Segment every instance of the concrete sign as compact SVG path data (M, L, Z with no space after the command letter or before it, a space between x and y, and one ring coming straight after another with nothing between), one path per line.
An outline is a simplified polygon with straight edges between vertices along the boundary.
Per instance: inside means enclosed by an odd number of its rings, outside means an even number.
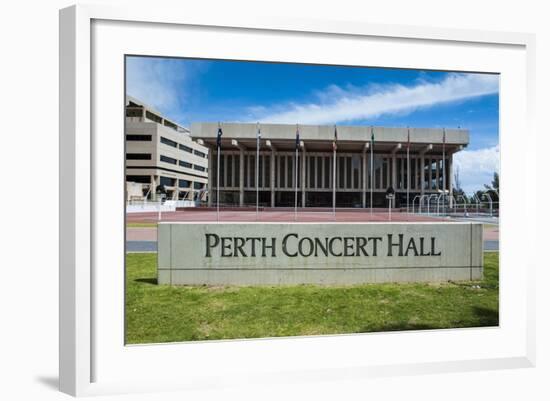
M183 222L179 223L160 223L158 230L158 283L177 285L264 285L313 283L318 284L350 284L384 282L420 282L481 279L483 274L482 223L402 223L213 223Z

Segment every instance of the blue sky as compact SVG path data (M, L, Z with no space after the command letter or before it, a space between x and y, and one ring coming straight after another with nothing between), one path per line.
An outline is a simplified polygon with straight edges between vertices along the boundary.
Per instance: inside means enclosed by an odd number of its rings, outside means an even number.
M141 57L127 57L127 93L152 106L168 117L186 127L196 121L249 122L314 124L367 125L462 128L470 129L470 143L468 148L455 156L455 165L459 171L461 185L468 194L490 182L494 171L499 171L498 121L499 117L498 75L413 70L232 61Z

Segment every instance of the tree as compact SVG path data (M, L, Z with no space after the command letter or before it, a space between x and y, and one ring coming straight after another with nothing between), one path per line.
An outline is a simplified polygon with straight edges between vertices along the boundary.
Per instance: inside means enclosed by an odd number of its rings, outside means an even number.
M470 199L471 203L476 203L476 196L482 203L487 201L484 194L488 192L490 197L493 202L499 202L499 174L496 172L494 172L492 182L491 180L491 185L485 184L483 185L484 189L477 190L474 194Z
M487 190L494 191L498 193L499 191L499 174L496 172L494 172L493 179L490 186L486 184L484 184L484 186Z
M491 195L492 200L498 202L499 200L499 174L496 172L494 172L493 179L490 186L486 184L484 184L486 191L490 192L490 197Z

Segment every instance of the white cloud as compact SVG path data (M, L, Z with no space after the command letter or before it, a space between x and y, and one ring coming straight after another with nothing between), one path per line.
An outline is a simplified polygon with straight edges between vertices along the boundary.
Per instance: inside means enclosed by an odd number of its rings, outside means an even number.
M494 172L499 172L499 163L500 159L499 150L499 145L491 147L474 150L464 150L459 152L454 155L453 159L454 165L453 167L455 174L458 168L459 174L460 184L462 188L468 195L478 190L483 189L483 184L491 184Z
M182 84L188 79L188 74L183 63L175 59L165 59L142 57L128 57L126 65L126 70L127 94L136 98L146 103L162 112L173 115L175 111L180 110L184 99L181 93Z
M318 93L319 98L317 102L276 105L261 113L256 113L254 109L249 110L254 117L250 120L274 123L330 124L376 117L388 114L405 114L421 108L425 108L444 103L463 100L489 94L498 93L499 79L497 75L477 74L451 74L438 83L428 82L422 82L413 86L406 86L397 84L373 86L361 89L348 87L344 88L332 85L323 92Z

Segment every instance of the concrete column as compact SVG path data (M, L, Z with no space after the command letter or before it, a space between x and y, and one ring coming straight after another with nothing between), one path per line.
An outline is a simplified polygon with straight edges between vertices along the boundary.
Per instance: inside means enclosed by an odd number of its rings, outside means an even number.
M306 208L306 153L305 146L302 151L302 159L301 180L301 186L302 204L302 208Z
M450 198L450 206L452 207L453 186L454 182L453 167L453 156L451 152L448 157L448 166L449 176L447 182L448 180L448 187Z
M227 170L224 161L225 161L225 157L224 153L220 150L219 163L220 163L219 170L218 169L220 176L218 181L217 179L217 184L219 184L219 191L216 192L217 196L219 195L221 197L219 200L219 204L223 203L223 194L226 184L226 178ZM191 186L191 190L190 193L191 193L193 189Z
M275 187L278 192L282 187L281 182L281 173L280 175L281 168L281 164L283 161L280 155L276 155L276 168Z
M319 156L315 156L315 189L318 190L323 187L322 183L323 177L323 170L322 172L323 166L322 160L321 158L321 163L319 163ZM321 186L319 186L319 176L321 176Z
M397 187L397 159L395 153L392 156L392 172L391 185L395 190L399 189Z
M379 185L378 189L384 189L383 186L383 157L381 156L380 158L382 162L380 165L379 172Z
M425 189L425 159L423 154L420 159L421 167L420 171L421 173L420 181L421 183L421 193L423 196Z
M397 193L397 160L395 152L392 156L392 172L391 185ZM392 207L395 207L395 195L392 201Z
M258 184L262 183L261 184L260 189L261 190L266 187L265 178L266 162L265 164L266 159L264 154L260 154L260 161L259 166L260 164L259 182Z
M407 163L407 160L403 158L401 158L401 189L405 189L405 163ZM408 172L407 173L408 175Z
M415 180L416 189L417 191L422 188L420 188L420 175L422 171L422 169L420 166L420 159L418 156L416 159L416 176L417 178Z
M391 181L392 177L391 176L390 159L388 159L387 162L387 170L386 177L388 185L388 186L391 185ZM385 189L387 188L382 188Z
M440 189L439 181L440 175L440 170L441 164L439 160L437 159L435 159L436 163L436 186L435 190Z
M276 165L275 161L276 153L274 149L272 149L270 161L270 177L271 199L271 207L275 207L275 187L276 185L275 180L276 174L275 169Z
M333 179L334 181L333 173L334 175L333 166L333 153L331 152L329 157L327 161L328 165L329 178L328 181L328 187L332 193L333 185Z
M232 187L236 187L236 177L237 173L236 168L236 162L237 158L236 155L233 155L232 160L232 165L231 172L232 170L231 185Z
M251 154L249 152L248 157L248 166L247 173L248 171L247 178L248 187L252 187L252 180L255 178L253 173L252 172L254 164L254 160Z
M296 167L299 165L301 156L300 157L300 153L298 151L298 156L294 155L293 160L292 167L293 187L294 188L296 188L298 184L298 178L297 173L299 173L299 169ZM296 152L293 153L296 154Z
M321 168L320 166L321 174L321 184L320 188L324 188L325 186L325 156L321 156Z
M289 157L285 156L284 157L284 162L285 160L284 167L285 165L284 174L284 178L285 188L287 188L291 187L291 181L289 184L288 179L289 160Z
M362 207L366 209L366 197L367 177L367 161L366 152L364 151L362 155Z
M156 200L156 188L157 184L156 183L155 177L153 174L151 177L151 200Z
M417 185L419 186L416 188L422 191L422 184L423 168L423 158L418 158L418 173L419 175Z
M337 154L336 157L336 158L332 157L333 163L337 164L336 165L336 168L333 166L333 171L335 171L334 178L335 183L334 183L336 190L336 194L340 188L339 168L340 166L341 168L341 162L339 165L339 158Z
M344 168L343 169L344 177L343 188L344 190L347 189L348 185L347 180L347 156L344 156L340 159L344 162L340 165ZM342 165L343 164L343 166Z
M239 152L239 201L239 205L242 206L244 205L244 178L245 164L244 151L242 148Z
M213 181L213 161L214 153L211 148L208 153L208 204L207 202L208 207L211 207L212 205L213 192L214 188Z
M418 177L419 171L418 164L418 158L416 157L411 157L412 164L414 165L415 174L412 181L411 188L411 189L418 190Z

